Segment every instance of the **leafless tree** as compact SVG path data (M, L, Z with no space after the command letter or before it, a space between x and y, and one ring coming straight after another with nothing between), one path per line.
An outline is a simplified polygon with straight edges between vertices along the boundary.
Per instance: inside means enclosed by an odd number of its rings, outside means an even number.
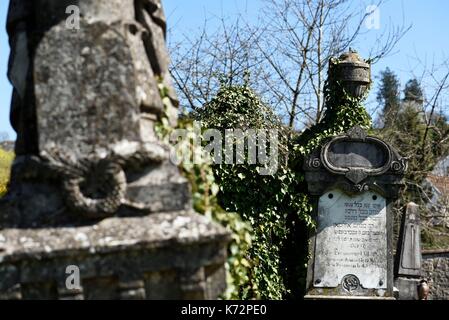
M289 126L294 127L296 120L302 120L303 124L319 122L323 114L323 88L329 59L357 45L360 37L369 30L363 27L367 17L375 13L376 8L380 8L383 2L379 0L376 6L355 8L352 2L345 0L332 1L328 0L265 0L268 4L265 10L266 32L270 41L261 45L261 50L270 66L272 75L277 81L270 81L283 84L288 90L279 103L287 114ZM385 32L381 33L375 47L371 49L369 60L373 63L388 54L408 29L403 26L397 27L390 25ZM308 102L307 96L312 97ZM303 119L296 119L301 115ZM273 86L272 91L277 89Z
M256 45L263 33L256 28L252 28L238 20L228 23L225 18L221 18L219 28L211 32L208 28L206 19L202 32L197 36L184 35L181 41L174 43L170 43L172 66L170 71L181 98L182 106L192 110L200 108L214 96L223 82L230 85L249 81L250 72L253 79L257 79L260 71L257 67L261 65L260 58L255 55Z
M318 122L324 113L323 90L329 58L357 45L360 37L369 30L363 27L367 17L374 13L376 7L366 11L367 6L356 7L348 0L264 0L265 4L257 23L251 24L242 17L235 21L230 22L223 18L219 30L209 31L205 22L203 31L199 37L185 36L180 43L171 44L172 58L173 62L171 71L183 103L193 110L200 107L215 94L222 80L230 84L246 81L280 114L291 128L307 126ZM408 29L404 26L396 27L391 25L381 33L375 47L371 49L370 62L375 62L389 53ZM381 7L383 1L379 0L377 8Z

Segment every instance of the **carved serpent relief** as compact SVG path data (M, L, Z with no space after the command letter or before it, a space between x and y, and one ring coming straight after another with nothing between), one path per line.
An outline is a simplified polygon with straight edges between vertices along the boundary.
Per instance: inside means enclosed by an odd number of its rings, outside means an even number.
M125 169L137 170L149 164L158 164L169 158L167 148L157 144L147 144L136 147L139 151L128 150L128 153L120 154L113 151L103 155L91 154L80 160L74 161L70 156L59 149L41 153L40 157L18 157L17 162L20 167L20 178L24 180L43 179L59 180L65 205L76 213L88 218L103 218L111 216L117 211L120 206L127 206L137 210L149 210L145 206L139 203L133 203L126 198L127 183Z
M121 206L124 200L127 186L125 173L120 165L106 159L104 160L87 162L86 165L80 166L80 172L76 175L69 175L64 179L62 183L67 205L73 210L91 218L99 218L111 215Z

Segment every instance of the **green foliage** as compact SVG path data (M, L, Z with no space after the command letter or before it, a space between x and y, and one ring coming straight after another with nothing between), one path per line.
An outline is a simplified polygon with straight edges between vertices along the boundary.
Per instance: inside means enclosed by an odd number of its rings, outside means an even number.
M438 160L449 152L449 144L445 139L449 130L449 125L445 116L442 114L425 115L422 109L422 91L415 79L408 81L404 91L405 97L396 116L395 121L388 126L379 131L379 134L387 141L397 148L400 154L408 159L408 169L406 173L406 181L408 184L408 190L419 188L423 180L426 176L433 168ZM413 193L408 195L408 200L417 202L421 202L426 198L419 194L420 190L414 190ZM430 122L427 122L427 118L430 118Z
M357 125L367 130L371 129L371 120L362 103L369 91L369 86L363 96L356 98L348 94L342 85L337 81L330 81L332 75L330 74L325 86L324 91L326 111L324 117L319 123L309 128L293 139L291 146L292 153L290 159L290 166L295 173L295 182L293 188L298 195L302 196L301 202L295 203L295 208L309 213L313 211L313 204L308 196L307 185L304 178L304 173L302 165L306 157L314 150L323 144L327 137L341 134L353 127ZM299 243L305 239L297 236L291 238L292 244L288 249L287 259L292 260L291 264L297 263L297 268L290 268L288 275L291 288L299 287L302 289L293 293L292 298L300 298L302 293L305 288L305 281L307 261L307 246L300 246ZM301 226L301 221L292 220L291 226ZM311 231L304 227L309 227L313 224L309 224L299 229L303 232ZM330 62L337 65L337 59ZM295 230L292 234L298 235L298 231ZM332 73L332 65L328 71Z
M180 149L189 150L193 153L200 153L203 155L194 162L181 162L179 166L183 174L189 181L192 188L193 206L196 212L203 214L222 225L231 232L232 238L228 251L228 259L226 264L227 276L227 290L224 294L223 298L228 299L234 299L247 298L253 295L251 292L255 290L250 286L251 266L247 257L249 248L251 245L251 229L248 223L244 222L238 214L234 212L227 212L220 207L217 200L217 194L219 189L212 171L210 155L205 153L199 145L194 144L194 140L201 137L196 137L196 132L191 119L181 119L178 123L178 129L182 129L186 130L188 139L176 144L176 148ZM161 118L156 127L156 132L160 139L164 140L166 143L170 143L170 135L174 129L170 127L166 114ZM167 94L167 89L160 85L160 91L166 110L170 106L171 102Z
M268 106L264 105L256 95L246 86L223 86L215 97L199 111L198 118L203 121L204 127L220 129L223 133L226 129L278 129L280 150L278 171L271 175L260 175L261 164L213 165L214 172L220 187L219 198L225 209L239 212L245 220L252 224L254 240L250 252L250 257L253 267L254 276L252 280L258 290L255 294L255 298L277 299L284 298L302 298L305 285L307 254L307 231L314 227L314 222L311 217L312 205L308 197L302 169L302 162L305 156L322 142L325 137L344 132L356 124L368 129L371 124L369 116L361 104L364 97L355 99L348 95L338 83L333 83L326 86L326 99L327 111L322 121L315 126L307 130L297 139L291 139L293 133L283 126Z
M420 85L415 77L414 79L410 79L406 84L404 90L404 101L412 101L417 102L422 104L423 100L423 92Z
M422 158L422 151L426 126L422 113L418 110L414 104L403 105L401 112L398 114L396 122L389 127L379 131L381 136L388 142L397 148L400 154L408 158L408 168L406 174L406 181L412 182L419 185L435 164L436 158L441 151L438 150L438 145L432 145L431 135L428 136L425 143L432 146L431 150L426 150L431 152L433 156ZM407 200L411 201L419 201L419 198L412 197ZM414 188L411 184L409 187Z
M300 203L301 195L297 195L292 188L296 176L287 165L289 130L284 127L268 106L264 105L247 85L241 86L222 86L217 95L200 110L197 117L205 128L214 128L220 130L224 137L225 129L240 129L244 131L248 129L265 130L276 130L278 134L279 155L277 171L270 175L261 175L261 169L267 168L267 164L254 164L248 163L248 152L247 148L242 164L216 164L212 167L220 187L219 200L226 210L238 212L244 220L251 224L253 232L253 243L249 250L252 277L249 285L255 290L244 290L252 294L247 298L282 299L288 290L285 286L281 262L282 249L289 233L286 223L288 214L301 215L301 218L310 222L308 212L301 210L292 211L293 204ZM235 140L234 146L241 141Z
M422 225L421 235L422 249L447 249L449 244L449 235L448 228L443 225L430 227L425 225Z
M412 201L420 205L420 211L423 222L422 239L423 247L430 248L440 246L443 242L449 243L441 231L427 225L426 220L432 216L428 203L432 196L430 186L423 181L433 169L438 160L449 153L449 142L446 138L449 133L449 125L446 118L443 114L425 113L423 106L423 91L416 79L411 79L406 84L404 90L404 99L397 106L394 117L381 129L377 130L381 137L396 148L400 155L408 159L408 167L405 173L404 186L393 209L395 216L395 236L398 235L402 213L407 203ZM398 83L396 75L387 69L382 75L383 85L378 93L387 92L387 84L394 87L396 102L399 98L397 91Z
M0 150L0 197L4 195L7 191L7 187L10 175L10 170L12 162L14 158L14 153L12 152L8 152L1 149Z
M225 134L227 129L255 129L261 131L276 130L278 134L278 157L277 170L269 175L260 174L268 165L259 162L255 164L248 161L248 147L245 143L245 157L237 164L212 164L213 178L210 174L210 164L198 165L183 168L186 175L192 183L196 210L210 215L216 220L233 230L235 237L230 249L229 269L232 297L243 299L269 299L302 298L304 293L308 253L308 232L315 224L311 216L313 207L307 192L302 165L304 157L321 144L326 137L344 132L355 125L371 128L370 118L361 104L363 97L355 99L348 95L338 82L327 83L325 90L326 112L322 121L297 137L276 117L270 107L264 104L247 85L231 85L223 83L217 95L195 114L195 118L202 121L202 130L214 128ZM208 197L208 191L215 187L218 183L218 193L213 192L212 197ZM234 147L241 142L242 137L233 137ZM270 144L268 148L271 152L276 149ZM227 150L222 145L222 151Z
M320 145L325 138L331 136L340 134L357 125L368 131L371 127L371 118L362 104L362 102L368 94L368 89L362 97L353 97L347 93L340 83L336 82L327 82L324 90L326 109L325 115L319 123L304 131L295 142L294 147L297 156L295 159L302 162L303 158Z
M402 188L399 198L394 208L395 218L396 222L395 227L395 235L398 235L400 218L405 206L408 202L412 201L420 205L420 209L423 229L422 238L423 247L429 248L438 247L442 242L447 241L445 245L449 244L445 236L437 229L426 226L427 217L434 215L428 205L429 200L432 196L432 191L424 181L427 176L433 169L438 160L449 153L449 141L445 141L444 137L447 137L449 133L449 125L446 118L442 114L433 115L429 127L425 120L420 101L408 100L402 103L400 112L398 113L396 121L389 126L379 131L379 135L386 141L394 146L403 157L407 158L408 162L408 167L405 173L404 182L404 188Z

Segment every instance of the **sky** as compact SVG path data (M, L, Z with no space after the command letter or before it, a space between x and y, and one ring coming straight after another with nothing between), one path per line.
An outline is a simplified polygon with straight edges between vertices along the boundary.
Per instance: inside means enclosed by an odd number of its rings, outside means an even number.
M390 23L397 25L412 25L411 29L401 40L390 55L372 66L373 79L375 84L367 101L372 104L375 98L376 86L376 74L388 67L398 75L402 85L415 75L419 75L422 70L421 64L429 64L433 61L439 62L445 57L449 57L449 19L447 15L449 11L449 0L388 0L380 9L380 29L369 29L355 49L366 58L375 38L386 29ZM220 17L235 18L240 15L244 16L248 21L256 21L264 0L162 0L170 30L170 37L174 38L185 33L195 33L203 27L204 19L208 17L208 24L212 29ZM9 114L11 90L6 74L9 52L8 40L5 28L8 0L0 0L0 133L6 132L11 139L15 139L15 134L9 123ZM370 0L354 0L353 3L359 7L370 5ZM416 56L420 59L422 63L417 63Z

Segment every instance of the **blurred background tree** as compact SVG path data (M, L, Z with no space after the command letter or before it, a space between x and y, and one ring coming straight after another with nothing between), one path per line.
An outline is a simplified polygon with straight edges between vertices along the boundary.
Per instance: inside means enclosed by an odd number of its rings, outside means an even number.
M431 223L433 217L448 209L434 204L435 192L435 187L429 178L438 162L449 156L449 125L446 113L449 109L447 96L449 69L447 63L427 70L420 80L415 77L406 82L401 97L399 80L395 73L388 68L380 73L380 84L377 94L377 101L381 111L376 122L377 126L375 131L387 141L397 148L400 154L408 160L408 167L405 177L405 184L394 210L396 216L395 235L397 236L399 228L400 216L407 202L412 201L420 205L422 221L422 239L424 248L433 248L435 245L449 247L449 230L444 226L438 227ZM438 77L436 71L446 70ZM427 80L431 78L431 85Z
M398 77L388 68L384 69L386 70L380 72L380 81L379 88L377 92L376 99L378 103L381 110L381 114L377 120L379 123L378 125L385 128L391 127L392 123L395 119L399 111L400 99L400 85Z

